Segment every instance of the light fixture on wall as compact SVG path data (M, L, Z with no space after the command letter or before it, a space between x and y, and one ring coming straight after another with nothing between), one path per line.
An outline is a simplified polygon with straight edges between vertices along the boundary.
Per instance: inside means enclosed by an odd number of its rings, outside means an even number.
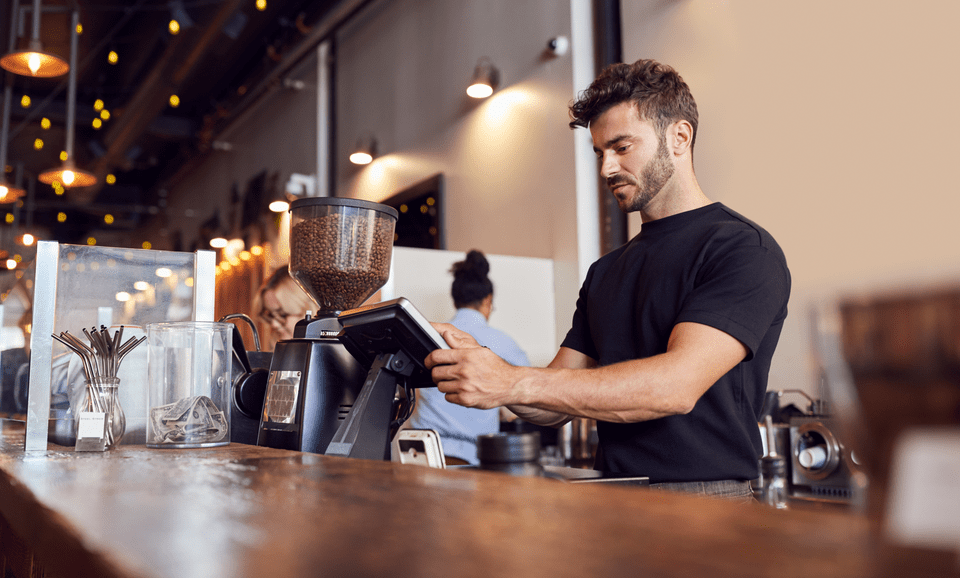
M315 195L316 185L316 178L311 175L305 175L297 173L292 173L283 188L277 187L271 196L271 200L268 206L269 211L276 213L286 213L289 209L290 203L299 198L311 197Z
M358 141L356 148L350 155L349 159L353 164L364 165L371 163L376 155L376 140L372 137L362 138Z
M66 159L61 167L42 172L37 178L42 182L48 184L59 182L65 187L81 187L93 185L97 182L96 177L92 174L76 168L73 157L76 108L77 75L76 66L78 43L77 25L79 24L79 12L74 10L72 14L70 64L68 86L66 124Z
M228 241L221 225L219 211L215 216L216 220L216 224L209 242L210 247L220 249L226 247L229 241Z
M490 59L486 57L482 57L477 63L471 83L466 90L467 94L472 97L477 99L489 97L497 87L499 83L499 72Z
M0 59L0 67L16 74L32 77L42 77L46 78L61 76L69 71L70 66L62 59L43 50L40 37L41 0L33 0L33 21L32 34L27 50L11 51ZM14 15L13 20L15 23L17 17L16 6L19 2L14 2Z

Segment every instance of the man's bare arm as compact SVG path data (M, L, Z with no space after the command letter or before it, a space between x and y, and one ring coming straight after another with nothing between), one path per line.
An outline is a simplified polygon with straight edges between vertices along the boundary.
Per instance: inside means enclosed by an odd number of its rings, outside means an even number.
M629 361L603 367L554 367L541 369L511 366L486 349L477 347L457 348L458 336L441 332L454 349L433 351L427 359L435 382L449 401L469 407L487 408L520 405L554 413L540 414L540 418L556 418L558 414L585 417L614 422L636 422L689 412L705 391L746 356L747 348L730 335L711 327L694 323L681 323L676 326L670 336L667 352L649 358ZM557 364L571 363L576 366L579 354L571 351L558 356Z
M559 427L571 420L574 416L558 412L541 409L535 407L520 405L512 405L507 407L520 418L539 425ZM595 360L573 349L561 347L553 360L547 367L551 369L585 369L597 366Z

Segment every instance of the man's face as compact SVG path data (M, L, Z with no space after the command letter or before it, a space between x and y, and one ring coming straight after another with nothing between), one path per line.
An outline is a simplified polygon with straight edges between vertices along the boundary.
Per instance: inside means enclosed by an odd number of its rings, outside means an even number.
M601 163L601 175L616 198L621 210L627 213L644 210L673 176L675 168L667 148L665 135L659 134L651 122L640 118L634 102L623 102L611 108L599 116L590 126L595 151Z

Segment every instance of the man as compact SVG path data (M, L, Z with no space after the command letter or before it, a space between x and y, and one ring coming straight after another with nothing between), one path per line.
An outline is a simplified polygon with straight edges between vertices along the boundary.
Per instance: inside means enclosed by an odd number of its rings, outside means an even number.
M782 250L765 230L721 204L711 202L700 188L693 170L693 152L698 120L696 105L687 85L673 69L648 59L632 63L607 67L571 107L572 126L589 128L602 175L624 212L639 211L643 225L637 237L593 263L582 286L571 328L549 368L526 368L507 365L451 326L437 326L453 349L433 352L426 360L439 389L449 401L471 407L507 405L523 419L544 425L560 425L574 415L598 420L599 445L596 468L609 472L646 476L658 487L740 499L751 498L749 480L756 478L762 445L757 424L771 360L787 311L790 277Z

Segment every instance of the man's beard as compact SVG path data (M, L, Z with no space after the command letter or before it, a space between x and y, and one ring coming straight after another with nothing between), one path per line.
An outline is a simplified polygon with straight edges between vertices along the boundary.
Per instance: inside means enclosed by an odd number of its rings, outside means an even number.
M647 163L641 171L639 183L629 175L618 174L608 179L608 186L612 187L619 183L624 183L635 188L635 192L632 196L624 198L615 195L621 210L626 213L644 210L661 190L676 170L670 161L670 155L667 149L665 135L661 135L656 156Z

